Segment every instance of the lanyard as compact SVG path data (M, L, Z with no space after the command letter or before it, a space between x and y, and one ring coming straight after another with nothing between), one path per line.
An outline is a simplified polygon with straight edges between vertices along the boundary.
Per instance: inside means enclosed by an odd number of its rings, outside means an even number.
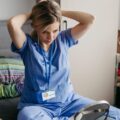
M48 82L51 76L51 68L53 57L54 57L57 46L56 41L53 41L53 42L50 47L50 51L49 52L51 53L48 53L48 61L50 62L47 62L46 58L47 60L47 58L45 54L45 52L43 48L41 46L40 49L41 48L41 52L44 60L45 66L45 70L46 74L45 72L46 79ZM37 47L39 52L39 50L40 50L39 47L40 43L39 42L39 38L38 40L38 47ZM47 63L48 65L48 70L47 67Z
M50 50L50 52L48 56L48 63L46 59L47 59L47 58L45 54L45 52L42 48L41 51L42 49L42 54L44 61L45 65L45 69L46 73L45 72L46 78L46 79L48 82L51 76L51 66L54 54L53 55L54 51L54 44L52 44ZM47 68L47 66L48 66L48 67Z

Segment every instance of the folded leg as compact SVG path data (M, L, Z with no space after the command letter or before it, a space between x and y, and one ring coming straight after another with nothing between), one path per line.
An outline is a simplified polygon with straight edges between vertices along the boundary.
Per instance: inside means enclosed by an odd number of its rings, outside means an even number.
M88 105L96 101L82 96L80 96L80 98L73 101L69 104L67 105L63 108L62 109L61 116L66 116L70 117L74 115L79 112L81 108L86 107L84 106ZM110 106L108 118L109 116L110 120L120 120L120 109L116 108L117 107Z
M53 120L52 117L52 116L49 111L49 110L46 109L39 106L28 106L26 107L25 107L19 112L17 120Z

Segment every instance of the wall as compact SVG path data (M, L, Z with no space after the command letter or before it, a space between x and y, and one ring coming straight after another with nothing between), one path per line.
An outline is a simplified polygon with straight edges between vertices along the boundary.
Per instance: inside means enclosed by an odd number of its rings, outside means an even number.
M3 19L8 19L10 17L15 15L19 13L30 12L30 11L32 7L35 2L35 0L0 0L0 21L1 19L5 20Z
M61 4L63 9L72 10L79 10L89 12L95 16L95 20L93 25L90 29L85 36L82 37L79 41L79 45L75 47L70 50L71 71L71 77L76 90L77 91L82 95L85 96L98 100L103 99L105 99L112 103L114 102L114 86L115 78L114 80L115 72L115 59L116 53L117 39L118 19L118 0L94 0L90 1L80 0L76 0L74 3L74 0L70 0L72 1L70 3L69 0L66 0L66 4L64 0ZM72 21L70 24L68 21L68 24L72 25Z
M119 31L120 29L120 0L119 1L119 12L118 13L119 19L118 24L119 22Z

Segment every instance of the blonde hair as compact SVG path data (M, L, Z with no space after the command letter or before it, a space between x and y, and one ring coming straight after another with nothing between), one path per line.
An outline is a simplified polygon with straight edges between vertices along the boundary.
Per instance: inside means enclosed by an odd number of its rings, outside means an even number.
M44 1L37 4L33 7L30 19L32 20L32 25L34 29L34 26L39 26L40 28L41 29L42 29L49 25L50 24L51 24L56 21L60 22L61 20L61 11L60 7L55 1L51 0L46 0L48 1ZM37 34L35 30L34 30L31 35L33 38L37 38Z

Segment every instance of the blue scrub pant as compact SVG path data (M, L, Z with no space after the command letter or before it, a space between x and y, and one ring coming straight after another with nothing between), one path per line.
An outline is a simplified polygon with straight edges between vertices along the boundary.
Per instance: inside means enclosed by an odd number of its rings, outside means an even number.
M81 108L85 107L87 105L93 103L91 102L95 102L93 100L80 96L80 98L73 101L66 105L62 107L58 107L55 109L48 109L47 107L43 107L39 105L33 105L24 107L23 109L19 111L18 118L17 120L68 120L71 116L75 115L75 113L79 112ZM114 107L111 106L110 109L109 116L111 119L112 120L120 120L120 109L118 109ZM54 107L54 104L53 105Z

